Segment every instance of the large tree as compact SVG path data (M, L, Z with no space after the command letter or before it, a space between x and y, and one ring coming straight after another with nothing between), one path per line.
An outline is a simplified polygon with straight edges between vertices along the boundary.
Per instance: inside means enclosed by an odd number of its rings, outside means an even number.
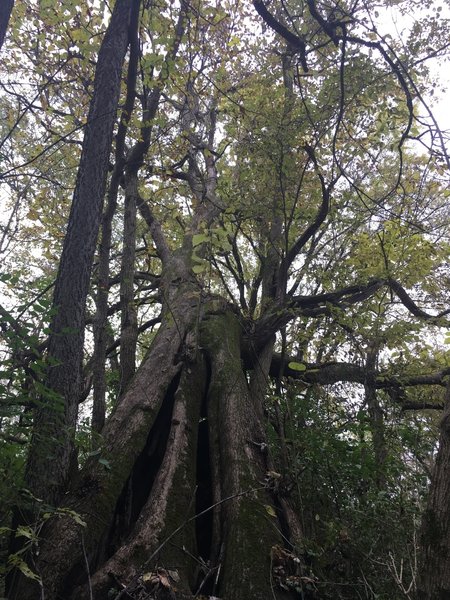
M444 277L447 252L444 168L449 167L443 137L423 97L432 78L425 67L430 54L444 55L446 23L432 12L399 42L381 32L379 12L360 3L292 2L146 2L117 0L104 33L104 17L95 1L82 9L66 4L78 26L76 34L59 29L62 6L49 4L38 14L51 41L48 61L56 73L38 86L41 114L31 99L23 112L48 143L43 150L7 146L4 172L13 174L33 163L37 171L23 174L28 186L55 186L59 164L70 164L69 141L82 147L76 179L66 184L75 188L54 291L48 340L40 331L30 351L12 356L26 374L24 385L30 396L21 419L34 415L25 476L31 510L22 510L18 533L33 543L10 547L16 569L8 576L8 598L104 598L187 597L206 592L227 600L310 597L320 593L320 582L309 567L314 553L306 542L320 517L319 509L302 509L301 473L307 468L306 452L294 454L291 445L308 439L308 417L301 403L321 403L328 393L336 420L344 420L338 383L350 386L346 419L357 404L357 427L345 431L347 449L370 445L374 488L379 498L389 498L390 454L386 414L397 406L407 410L442 408L442 392L430 400L425 389L442 390L450 373L445 354L419 347L419 337L446 325L446 294L437 283ZM449 569L447 553L439 554L449 517L445 507L448 433L444 419L441 448L424 528L423 589L430 599L445 596ZM77 441L81 455L77 466L75 429L92 397L90 448ZM66 83L72 81L90 102L86 124ZM344 490L331 478L324 486L340 512ZM33 199L27 217L58 227ZM39 77L45 77L40 50L23 48L28 64L39 64ZM346 506L359 502L369 511L368 491L360 488ZM26 345L20 323L4 311L15 334ZM430 532L437 520L444 532L436 543ZM20 115L9 137L25 142L20 136ZM7 89L1 100L10 107L17 97ZM40 253L48 252L48 234L42 234ZM431 566L444 576L432 585ZM52 163L46 155L56 146L58 158ZM348 541L340 527L340 553ZM18 176L17 197L25 192ZM65 118L75 127L68 133Z

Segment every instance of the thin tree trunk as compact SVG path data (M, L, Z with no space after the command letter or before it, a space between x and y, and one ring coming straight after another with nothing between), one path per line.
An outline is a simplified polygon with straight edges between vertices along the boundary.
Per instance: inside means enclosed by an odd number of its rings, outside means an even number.
M144 204L138 193L138 174L150 144L153 124L152 122L158 110L162 90L170 74L170 62L175 59L183 36L186 19L186 3L182 2L174 34L172 47L165 57L165 63L159 75L149 96L144 92L142 123L139 140L133 146L127 157L125 180L125 203L123 237L123 251L121 269L120 296L121 311L120 384L120 394L124 393L135 372L136 364L136 351L138 334L137 319L137 312L134 302L135 246L136 240L136 220L137 206ZM155 233L150 229L153 236Z
M130 11L133 0L118 0L115 5L109 26L106 31L99 53L94 83L94 92L89 111L73 200L54 292L53 305L55 312L52 322L48 349L49 365L46 383L49 392L42 397L40 405L36 408L33 433L26 470L26 483L34 495L54 505L58 503L67 481L73 457L73 440L77 417L80 392L84 337L85 305L89 287L91 269L98 235L106 184L113 132L120 91L122 68L128 43L128 28Z
M106 381L105 377L106 369L105 358L108 342L107 319L109 288L109 276L110 252L112 236L112 221L116 208L117 203L118 183L113 174L108 195L108 204L102 219L101 238L99 248L99 261L96 303L96 312L94 322L93 382L93 406L91 427L94 432L100 432L104 426L106 410Z
M364 385L365 395L369 416L370 427L372 435L372 439L376 471L376 482L378 489L383 490L386 485L386 475L385 470L386 466L387 452L385 436L384 415L378 399L375 378L378 355L379 348L377 344L370 344L366 360L366 375Z
M137 315L134 292L135 256L136 234L136 219L138 195L137 173L133 172L127 178L125 193L125 199L123 229L123 245L120 282L121 327L120 362L120 394L125 391L135 372L136 364L136 351L138 334Z
M445 600L450 598L450 384L448 382L446 392L446 404L441 422L441 431L438 452L432 478L427 507L423 516L421 532L421 556L417 597L421 600Z
M106 408L105 354L107 347L107 334L106 330L109 288L110 254L112 235L112 222L116 209L119 186L125 163L125 139L129 121L134 108L137 71L139 56L139 42L138 35L140 2L135 2L131 10L129 34L130 40L130 52L127 76L127 93L116 138L115 159L115 164L109 187L107 206L102 218L101 237L99 247L99 267L96 302L96 314L94 322L93 384L93 403L92 426L93 431L100 432L104 425Z

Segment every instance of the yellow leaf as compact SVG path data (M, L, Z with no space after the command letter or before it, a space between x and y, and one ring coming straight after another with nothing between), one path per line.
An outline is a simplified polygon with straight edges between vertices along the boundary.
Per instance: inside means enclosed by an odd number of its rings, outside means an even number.
M39 219L39 215L37 211L34 209L30 209L27 215L26 214L26 218L32 221L36 221Z

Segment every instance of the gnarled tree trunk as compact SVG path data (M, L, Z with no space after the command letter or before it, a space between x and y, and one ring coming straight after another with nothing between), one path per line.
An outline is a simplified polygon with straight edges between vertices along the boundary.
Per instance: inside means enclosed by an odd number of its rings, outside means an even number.
M121 597L124 588L132 598L162 577L161 572L168 573L174 597L189 598L200 588L227 600L280 598L288 596L272 581L271 548L283 543L284 530L278 520L283 510L266 483L269 461L261 410L255 410L241 359L241 325L234 311L223 302L206 297L175 257L171 279L165 287L165 317L146 358L103 429L104 443L101 454L89 460L69 494L65 504L88 524L82 528L72 516L57 517L49 523L39 553L33 561L42 578L45 599ZM35 583L23 582L9 596L10 600L35 598L38 591Z

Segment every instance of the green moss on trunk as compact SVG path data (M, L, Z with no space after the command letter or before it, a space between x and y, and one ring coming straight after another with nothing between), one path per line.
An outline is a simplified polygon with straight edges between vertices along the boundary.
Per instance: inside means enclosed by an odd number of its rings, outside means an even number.
M279 525L274 515L272 500L264 484L266 469L265 440L261 438L263 429L250 399L246 377L243 370L240 352L241 331L239 322L233 313L229 311L210 315L202 324L200 340L210 360L211 378L208 394L210 414L216 421L210 425L212 443L211 452L220 454L217 458L220 481L219 485L222 502L220 508L224 549L221 580L218 594L226 600L262 600L281 596L272 584L270 556L272 546L282 543Z

